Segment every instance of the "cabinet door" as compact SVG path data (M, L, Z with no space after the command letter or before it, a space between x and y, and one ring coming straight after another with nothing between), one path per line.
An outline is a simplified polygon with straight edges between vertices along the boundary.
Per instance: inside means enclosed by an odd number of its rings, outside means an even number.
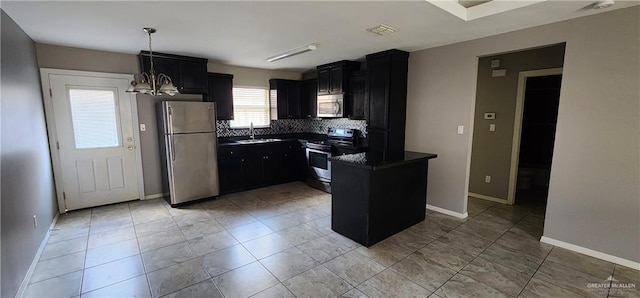
M317 93L318 95L325 94L329 94L330 92L330 79L331 73L330 68L324 68L322 69L318 69L317 89Z
M292 142L286 145L282 154L282 171L283 175L282 178L282 182L288 182L300 180L303 178L304 171L306 166L306 161L304 155L304 149L300 143L296 141L297 142Z
M242 157L238 156L237 157L223 158L218 158L219 178L220 188L222 194L238 191L243 189L242 164Z
M391 64L391 56L384 56L378 58L367 60L368 66L369 82L368 90L369 104L368 127L386 129L388 126L388 106L389 102L388 97L390 79L389 71Z
M205 98L206 101L211 101L216 102L216 112L218 120L233 120L233 75L210 73L208 76L208 92Z
M301 112L300 99L300 82L296 81L289 80L286 81L287 97L287 113L289 119L298 119L302 118Z
M261 156L251 155L247 155L242 157L243 189L250 189L255 188L261 186L262 182L262 161Z
M281 153L277 152L270 152L262 155L263 178L262 185L265 186L278 184L282 182L282 178L284 174L282 170L282 164Z
M336 94L341 93L343 92L344 68L341 66L335 66L330 69L330 80L329 93Z
M206 63L199 62L193 61L187 61L179 60L180 72L180 83L178 87L181 93L190 94L203 94L207 92L207 67Z
M317 79L306 80L301 82L301 95L300 102L301 118L313 118L317 117Z
M157 57L154 56L153 63L154 61L154 68L156 75L164 74L170 77L175 86L178 86L180 82L179 64L177 60L165 58ZM150 62L150 57L146 55L140 55L141 65L142 71L150 75L150 71L151 67Z
M351 76L350 81L350 90L349 103L347 106L347 117L357 120L366 119L365 114L365 107L368 102L366 94L366 85L367 77L366 73L358 73Z

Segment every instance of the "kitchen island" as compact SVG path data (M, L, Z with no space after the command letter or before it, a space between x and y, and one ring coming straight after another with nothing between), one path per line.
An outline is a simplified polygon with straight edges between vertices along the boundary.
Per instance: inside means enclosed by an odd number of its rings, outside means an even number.
M384 160L373 158L365 153L338 156L332 158L332 230L368 247L425 219L427 190L428 161L438 156L433 154L405 151L403 157L390 160Z

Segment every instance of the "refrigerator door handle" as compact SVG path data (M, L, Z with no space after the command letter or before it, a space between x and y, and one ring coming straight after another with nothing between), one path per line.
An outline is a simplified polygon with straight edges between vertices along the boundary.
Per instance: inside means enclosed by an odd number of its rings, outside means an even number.
M168 137L171 139L170 150L171 157L172 161L175 161L175 144L174 137L175 136L171 135Z
M214 113L213 108L213 106L208 106L209 113L208 114L209 120L212 126L214 130L216 126Z
M172 108L169 106L167 107L168 111L168 122L167 133L172 134L173 132L173 127L172 112Z

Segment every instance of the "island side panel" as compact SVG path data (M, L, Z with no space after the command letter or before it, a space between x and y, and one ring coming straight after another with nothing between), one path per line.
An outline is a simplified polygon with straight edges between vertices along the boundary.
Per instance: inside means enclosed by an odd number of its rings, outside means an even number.
M332 164L332 214L331 218L332 224L332 230L363 245L367 242L368 228L369 201L371 188L370 179L370 170L368 169L336 162Z
M365 246L370 246L391 236L425 219L428 160L424 159L377 170L372 172L369 220L369 234Z

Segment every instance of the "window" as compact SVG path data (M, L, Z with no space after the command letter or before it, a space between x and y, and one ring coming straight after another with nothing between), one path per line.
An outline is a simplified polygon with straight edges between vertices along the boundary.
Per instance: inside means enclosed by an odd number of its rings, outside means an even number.
M118 124L116 100L114 92L110 90L93 90L69 89L69 94L71 110L71 115L75 144L75 148L80 149L99 148L116 147L120 146L118 131Z
M267 88L255 87L233 87L233 94L234 120L231 120L230 125L231 128L248 128L252 122L254 127L269 127L270 123L269 96L269 91Z

